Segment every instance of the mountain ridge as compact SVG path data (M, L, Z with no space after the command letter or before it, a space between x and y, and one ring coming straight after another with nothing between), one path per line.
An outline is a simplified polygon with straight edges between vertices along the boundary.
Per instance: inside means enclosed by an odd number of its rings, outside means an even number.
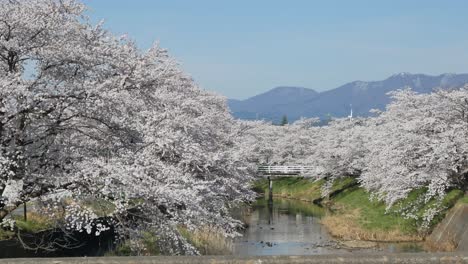
M290 121L296 120L302 117L318 117L322 119L330 118L328 116L341 117L346 117L350 111L350 105L352 105L354 114L358 116L369 116L369 110L374 108L383 110L390 101L389 92L407 87L411 87L415 92L422 93L428 93L437 88L446 89L458 88L468 83L468 74L462 74L446 73L438 75L414 74L403 72L394 74L383 80L377 81L352 81L333 89L325 91L319 93L312 89L302 87L284 86L276 87L270 90L244 100L239 100L231 99L227 101L232 113L236 118L243 119L263 119L278 122L285 114Z

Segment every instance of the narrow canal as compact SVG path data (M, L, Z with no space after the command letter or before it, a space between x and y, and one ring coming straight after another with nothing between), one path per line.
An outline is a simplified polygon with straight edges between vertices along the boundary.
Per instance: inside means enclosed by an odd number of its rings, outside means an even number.
M340 253L365 252L417 252L422 251L422 246L417 243L357 243L359 248L340 243L330 237L325 227L320 224L321 217L327 212L322 208L309 202L279 198L275 197L272 204L265 198L260 198L248 208L235 211L234 215L239 214L242 220L246 222L248 226L243 232L243 236L236 239L230 243L233 255L247 256L252 255L306 255ZM81 247L70 249L62 249L51 252L25 250L16 240L0 241L0 258L41 257L102 256L107 254L115 247L112 234L107 234L96 237L88 237L79 232L77 239L83 243ZM31 237L29 240L33 241L38 238ZM367 245L362 249L362 244Z

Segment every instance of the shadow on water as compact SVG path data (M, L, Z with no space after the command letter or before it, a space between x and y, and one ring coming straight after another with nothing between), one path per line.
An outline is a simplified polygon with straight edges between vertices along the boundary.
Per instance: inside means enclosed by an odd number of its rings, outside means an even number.
M71 257L94 256L104 256L107 252L112 251L115 247L115 237L113 231L109 230L96 237L94 234L89 235L85 232L73 232L73 241L78 243L72 243L74 246L70 248L59 247L53 251L49 251L41 249L35 250L29 250L25 249L18 240L14 239L0 241L0 258L22 258L45 257ZM64 238L64 233L60 231L52 231L51 230L31 235L25 235L21 238L26 244L32 246L36 245L46 239L48 242L55 241L62 245Z
M344 247L331 238L324 226L320 225L320 218L325 215L326 210L312 203L303 201L279 198L275 197L272 203L266 197L262 197L253 204L247 214L242 217L247 224L247 228L243 231L243 236L234 241L234 245L233 254L238 255L307 255L336 253L361 252L376 252L380 251L389 252L417 252L422 250L421 245L416 243L386 243L376 244L371 248L350 249Z

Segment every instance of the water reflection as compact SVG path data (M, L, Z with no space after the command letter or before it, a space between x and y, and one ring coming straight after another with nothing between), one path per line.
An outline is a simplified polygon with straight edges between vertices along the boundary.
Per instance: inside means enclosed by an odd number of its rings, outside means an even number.
M271 203L268 198L262 198L252 205L248 215L243 217L249 227L243 233L244 236L236 240L234 244L233 254L240 255L308 255L321 254L358 252L374 252L378 251L393 252L414 252L421 251L421 246L415 243L397 244L378 244L375 248L359 249L351 249L345 248L332 239L325 228L320 223L320 219L325 213L324 209L311 203L295 200L276 198Z
M0 241L0 258L26 258L49 257L72 257L95 256L102 256L115 248L113 231L102 232L101 236L89 235L85 232L75 232L73 238L83 243L79 247L63 248L59 247L54 251L48 251L43 249L31 250L24 249L21 243L16 239ZM49 241L63 241L64 234L58 230L50 234L45 232L32 235L26 234L21 238L30 246L34 246L46 237Z
M299 255L323 253L330 250L326 248L333 243L333 242L324 227L319 223L320 219L324 214L324 210L314 204L293 200L275 198L273 204L267 199L259 199L252 207L251 214L246 218L249 226L244 232L244 236L235 242L234 254L245 255Z

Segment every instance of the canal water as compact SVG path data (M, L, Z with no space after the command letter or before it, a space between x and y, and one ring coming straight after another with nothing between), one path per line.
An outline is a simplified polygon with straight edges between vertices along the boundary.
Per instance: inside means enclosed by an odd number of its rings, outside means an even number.
M324 209L312 203L297 200L285 199L275 197L272 204L266 198L261 198L254 203L248 212L244 213L243 220L247 222L248 226L243 232L243 236L235 240L233 244L233 254L238 255L306 255L340 253L365 252L417 252L422 251L422 245L415 243L385 243L375 244L370 247L364 248L349 248L344 245L337 242L329 235L325 227L320 224L320 218L326 214Z

